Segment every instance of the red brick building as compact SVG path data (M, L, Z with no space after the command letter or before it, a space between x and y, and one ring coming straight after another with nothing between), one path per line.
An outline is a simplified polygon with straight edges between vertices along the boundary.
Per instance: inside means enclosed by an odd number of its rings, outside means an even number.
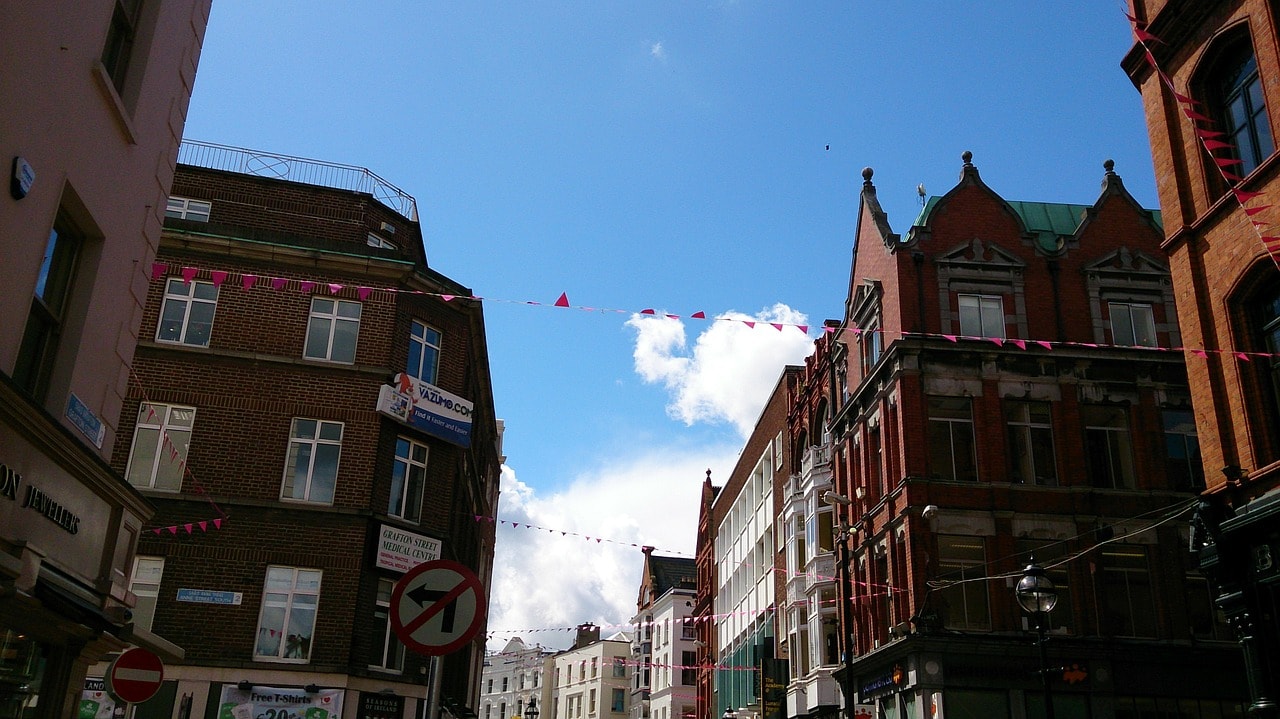
M844 683L856 703L879 717L979 716L990 718L1041 716L1045 709L1037 649L1012 588L1033 556L1057 585L1060 600L1049 618L1048 666L1057 717L1134 717L1165 710L1203 717L1235 713L1243 694L1237 656L1211 606L1208 586L1189 561L1187 518L1203 482L1183 356L1168 349L1182 346L1159 215L1137 205L1107 161L1099 195L1091 205L1010 201L986 186L966 152L958 184L943 196L929 200L904 237L893 231L876 198L871 169L865 170L845 316L805 370L803 408L791 412L792 471L803 478L815 471L800 462L812 446L829 458L835 515L787 574L805 570L837 550L848 526L848 563L835 563L853 621L840 631L852 641L848 666L811 635L808 672L828 672ZM788 652L795 676L796 647ZM804 715L830 711L818 705Z
M501 462L501 425L494 417L482 310L468 289L428 266L414 200L367 170L189 142L184 144L142 318L141 337L115 455L115 467L158 508L140 543L131 589L140 599L135 619L189 648L184 663L169 669L175 685L158 702L188 702L188 710L211 719L247 702L260 715L268 694L351 719L357 716L432 716L441 705L460 716L477 698L485 632L436 663L405 649L389 628L391 587L408 567L435 557L461 562L488 584L494 549L493 525L475 518L494 515Z
M1150 137L1173 282L1186 346L1188 375L1202 448L1208 490L1197 541L1201 563L1219 591L1219 602L1236 631L1246 659L1252 707L1258 715L1276 716L1280 693L1280 564L1271 559L1280 552L1280 490L1280 377L1276 373L1280 341L1280 271L1266 247L1280 231L1280 162L1275 151L1276 107L1280 107L1280 5L1270 0L1132 0L1129 9L1144 33L1122 64L1142 96Z

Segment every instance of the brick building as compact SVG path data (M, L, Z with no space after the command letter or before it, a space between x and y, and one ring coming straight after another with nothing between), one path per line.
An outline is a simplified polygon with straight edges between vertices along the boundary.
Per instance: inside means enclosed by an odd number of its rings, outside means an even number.
M1252 712L1260 716L1276 716L1280 705L1280 564L1273 559L1280 551L1276 527L1280 513L1280 381L1276 373L1280 342L1280 270L1267 249L1280 228L1280 167L1274 136L1280 102L1280 49L1277 28L1280 6L1269 0L1131 0L1131 14L1155 40L1135 45L1122 64L1142 96L1151 142L1172 274L1186 346L1201 351L1188 353L1187 364L1208 484L1197 537L1201 567L1214 581L1219 603L1235 630L1245 658Z
M279 702L344 717L433 717L440 706L461 717L478 698L484 634L436 661L406 650L390 629L392 584L410 567L435 557L459 562L479 576L487 591L494 549L493 525L475 519L494 514L501 461L501 423L494 418L482 309L467 289L428 266L414 200L366 170L187 141L182 148L156 265L150 272L132 383L126 400L113 464L158 510L140 543L131 588L140 599L134 619L190 648L155 702L212 719L246 703L259 716Z
M830 462L835 515L807 551L847 553L847 562L835 562L851 622L841 622L850 657L842 668L825 641L811 654L810 671L831 670L862 710L880 717L981 716L995 719L1043 715L1045 706L1036 644L1012 588L1034 556L1057 585L1059 601L1049 618L1048 675L1058 717L1134 717L1166 711L1195 716L1233 715L1243 695L1238 658L1211 606L1208 585L1188 560L1188 516L1203 482L1183 357L1167 349L1182 346L1159 215L1137 205L1107 162L1098 199L1089 206L1006 200L987 187L966 152L958 184L943 196L929 199L905 237L893 232L876 198L871 169L865 170L845 316L805 369L803 409L791 412L792 472L805 476L814 447Z
M129 572L139 534L154 509L111 468L147 283L146 272L159 242L165 197L172 176L209 12L209 0L86 0L74 3L4 3L0 11L0 42L6 67L0 74L0 155L6 175L0 206L0 503L0 716L34 719L75 716L89 665L132 644L144 645L170 659L181 656L181 648L130 623Z
M792 465L790 443L786 441L788 408L801 380L802 367L786 366L774 386L727 482L721 487L712 486L709 470L702 492L696 550L697 594L694 603L697 671L695 710L697 717L735 716L739 719L776 716L783 696L773 688L785 673L785 662L780 661L778 635L786 630L779 617L786 610L781 601L788 586L781 570L785 551L776 522L782 515L789 478L787 468Z

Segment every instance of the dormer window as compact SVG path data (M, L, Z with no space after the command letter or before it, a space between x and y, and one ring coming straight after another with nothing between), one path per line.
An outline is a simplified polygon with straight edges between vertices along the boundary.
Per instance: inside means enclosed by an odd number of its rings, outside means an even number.
M211 211L211 202L175 196L170 196L168 200L165 214L167 218L181 219L208 223Z
M1000 339L1005 339L1005 329L1003 297L996 295L958 294L958 306L960 322L960 334L964 336Z

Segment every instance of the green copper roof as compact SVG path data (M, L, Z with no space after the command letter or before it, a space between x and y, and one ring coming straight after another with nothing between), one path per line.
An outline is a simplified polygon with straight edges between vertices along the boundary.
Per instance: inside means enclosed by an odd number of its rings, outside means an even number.
M1076 231L1084 217L1084 212L1093 205L1016 201L1006 201L1019 216L1029 232L1037 235L1037 241L1046 252L1056 252L1060 247L1060 238L1073 235ZM923 225L941 199L937 196L931 196L913 223L913 227ZM1150 211L1157 226L1162 228L1160 211Z

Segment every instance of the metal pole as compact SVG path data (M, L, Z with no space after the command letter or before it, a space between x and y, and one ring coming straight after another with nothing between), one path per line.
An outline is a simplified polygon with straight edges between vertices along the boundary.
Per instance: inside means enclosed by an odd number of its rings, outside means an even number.
M1045 612L1037 612L1035 617L1039 651L1042 683L1045 705L1045 719L1055 719L1055 711L1052 697L1051 682L1051 677L1048 663L1046 643L1047 635L1046 627L1047 619Z
M854 693L851 666L853 654L853 608L849 567L849 550L848 546L849 534L847 529L840 533L838 558L840 563L838 574L841 584L840 590L841 600L841 622L843 630L843 650L842 655L843 671L841 687L844 698L844 709L845 719L854 719Z

